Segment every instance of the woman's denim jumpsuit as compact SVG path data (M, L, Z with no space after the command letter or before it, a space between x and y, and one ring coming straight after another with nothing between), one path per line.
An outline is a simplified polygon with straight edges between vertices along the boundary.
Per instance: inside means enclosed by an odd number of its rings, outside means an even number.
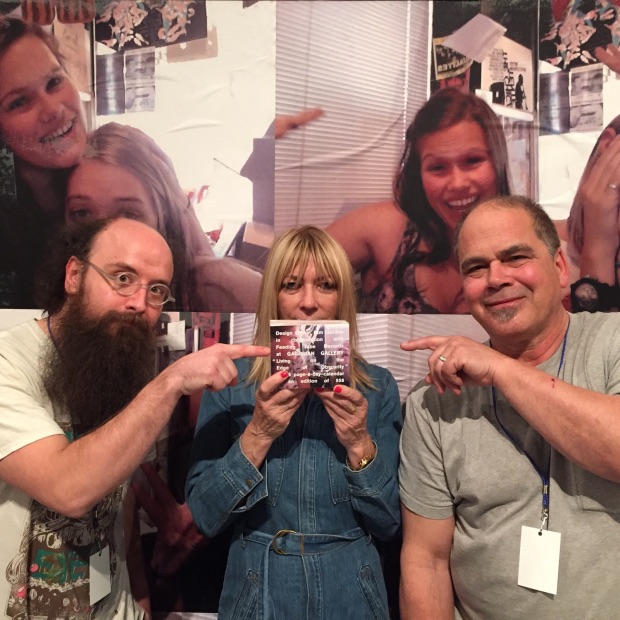
M219 612L218 619L303 620L388 619L387 600L379 557L372 539L389 540L399 532L400 520L397 474L401 410L396 382L388 371L376 366L366 367L377 389L363 392L368 402L368 431L377 445L376 459L357 473L345 466L346 451L336 438L333 423L318 397L311 393L294 415L285 433L274 442L259 472L242 453L238 439L253 415L256 386L244 382L249 367L247 359L237 363L240 379L237 385L218 392L204 392L196 431L187 486L187 500L198 528L210 538L235 521L235 525Z

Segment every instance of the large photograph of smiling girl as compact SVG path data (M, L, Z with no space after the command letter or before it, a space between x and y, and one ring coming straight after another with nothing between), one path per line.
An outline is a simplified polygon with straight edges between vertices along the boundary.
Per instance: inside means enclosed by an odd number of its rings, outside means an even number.
M67 173L81 158L87 142L87 129L79 92L67 72L55 37L38 26L13 17L0 17L0 145L4 147L2 191L0 198L0 307L23 308L35 307L32 298L35 273L43 258L48 239L63 217L63 206Z
M458 314L467 312L457 263L453 253L452 238L457 223L463 214L479 201L493 196L510 194L507 147L500 120L489 106L480 98L452 88L437 91L420 109L407 129L404 150L394 180L394 191L392 199L362 207L349 213L329 226L328 230L343 246L355 268L361 273L361 293L364 310L368 312L413 314L420 313Z
M359 310L367 313L430 314L460 314L469 312L462 293L460 273L453 252L452 236L458 219L482 199L513 194L537 196L537 128L532 113L491 104L491 91L476 95L467 88L441 88L428 99L428 76L419 70L409 75L406 70L432 64L427 51L428 26L423 32L416 27L437 18L424 12L431 3L315 3L310 14L304 13L302 3L278 3L276 108L284 112L297 104L320 105L325 114L305 127L292 132L293 139L276 143L276 230L309 222L326 229L343 245L358 275ZM604 176L598 167L579 193L596 197L587 201L595 207L586 209L589 246L570 258L592 270L590 257L604 246L613 246L604 259L608 267L617 253L617 187L614 146L600 162L606 166ZM401 54L410 59L411 49L396 46L397 34L388 39L395 46L387 50L366 24L379 24L397 33L398 25L406 22L405 8L411 12L410 40L414 41L415 63L400 63ZM354 63L325 25L337 19L341 26L338 35L365 49L361 41L374 41L370 57L356 55ZM479 3L435 2L433 8L448 12L468 4L466 16L451 28L457 30L480 11ZM518 12L521 30L538 18L531 9ZM299 41L313 40L305 66L299 59ZM602 283L601 294L607 297L605 283L613 284L613 272L594 276ZM562 240L567 238L565 221L554 213ZM360 57L364 61L364 74L355 73ZM508 32L516 40L523 40L525 32ZM400 101L400 107L388 108L385 102ZM392 73L392 62L400 65L400 74ZM563 292L570 306L570 287ZM382 59L379 69L374 63L376 57ZM606 210L598 222L593 216ZM609 139L617 133L606 131Z

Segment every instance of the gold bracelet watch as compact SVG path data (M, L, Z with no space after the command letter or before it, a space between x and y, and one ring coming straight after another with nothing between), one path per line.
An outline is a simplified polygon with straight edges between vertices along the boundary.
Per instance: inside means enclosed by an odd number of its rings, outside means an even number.
M358 463L357 468L353 468L347 456L346 463L347 467L353 471L359 471L363 469L369 465L374 459L376 457L377 449L376 443L373 441L374 450L373 450L372 454L366 455L362 457Z

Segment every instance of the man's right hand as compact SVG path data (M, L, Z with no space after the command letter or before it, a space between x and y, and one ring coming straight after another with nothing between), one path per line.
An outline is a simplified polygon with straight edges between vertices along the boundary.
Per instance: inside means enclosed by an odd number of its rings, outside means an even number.
M232 360L244 357L261 357L270 355L270 348L261 346L216 344L210 347L185 356L164 370L159 376L167 380L172 380L180 395L188 395L199 390L206 389L217 391L236 383L238 372Z
M219 390L237 381L237 371L233 359L270 355L270 347L217 344L185 356L169 366L141 390L128 405L99 428L70 443L59 428L57 433L32 442L0 459L0 480L14 486L52 510L73 518L81 518L99 501L125 480L142 460L167 423L180 396L204 389ZM32 407L41 406L33 399Z
M427 384L434 385L440 394L448 390L460 395L463 386L468 385L488 386L494 384L495 376L499 368L508 358L489 347L467 338L460 336L428 336L401 343L401 348L408 351L423 350L431 350L432 352L428 359L429 372L425 378Z

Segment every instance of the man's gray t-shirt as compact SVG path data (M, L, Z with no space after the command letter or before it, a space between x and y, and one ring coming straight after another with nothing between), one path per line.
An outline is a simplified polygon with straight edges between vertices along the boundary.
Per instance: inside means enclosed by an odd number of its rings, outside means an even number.
M617 561L620 550L620 485L583 470L554 449L497 393L497 414L502 424L542 469L550 463L550 506L549 529L561 533L560 566L557 596L551 595L517 586L521 526L540 527L543 482L525 454L514 446L501 429L494 414L491 388L466 387L460 397L448 392L440 396L434 388L420 383L407 399L407 412L401 440L400 490L402 503L410 510L426 518L439 519L454 515L456 522L451 560L451 572L456 595L457 617L470 618L620 618L620 572ZM620 314L571 314L564 363L559 375L562 380L601 393L620 394ZM558 374L562 346L538 368L553 376Z

